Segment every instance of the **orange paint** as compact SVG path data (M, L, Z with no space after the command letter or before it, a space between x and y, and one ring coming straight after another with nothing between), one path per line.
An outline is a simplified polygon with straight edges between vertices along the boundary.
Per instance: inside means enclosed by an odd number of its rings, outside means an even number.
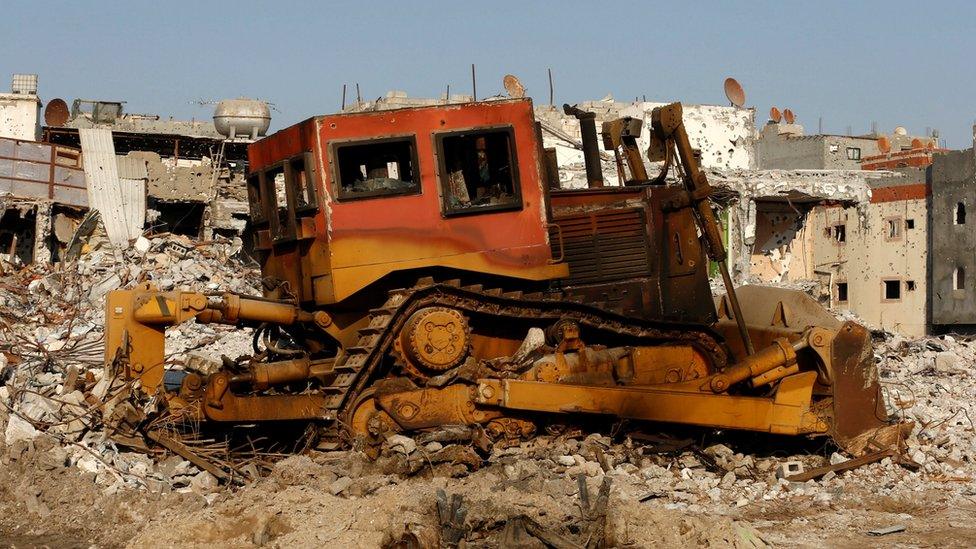
M314 238L309 244L297 245L282 242L273 246L264 262L265 272L290 281L292 288L302 287L301 300L322 304L338 302L387 274L404 269L439 265L483 273L537 280L566 277L566 265L553 265L545 216L545 200L533 111L531 100L510 100L319 116L280 131L250 146L249 155L252 172L257 172L310 150L314 156L319 209L314 218ZM509 128L522 206L513 210L479 211L474 208L462 215L445 216L442 211L443 178L439 171L436 141L439 134L481 128ZM420 193L340 200L334 146L344 142L376 140L407 135L414 139Z

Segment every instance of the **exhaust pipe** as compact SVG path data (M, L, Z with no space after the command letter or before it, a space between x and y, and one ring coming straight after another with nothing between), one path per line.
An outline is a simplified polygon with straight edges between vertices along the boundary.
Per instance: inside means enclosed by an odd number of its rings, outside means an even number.
M604 186L601 162L595 120L595 113L582 110L574 106L563 104L565 114L574 116L579 120L581 131L582 142L587 179L589 188L599 188Z

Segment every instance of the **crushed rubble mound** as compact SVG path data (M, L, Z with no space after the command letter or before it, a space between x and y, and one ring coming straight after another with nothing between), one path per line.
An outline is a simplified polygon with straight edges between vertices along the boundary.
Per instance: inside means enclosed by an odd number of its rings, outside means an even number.
M97 237L90 239L76 261L53 265L37 263L21 268L6 264L0 284L0 382L0 402L4 419L3 440L9 453L16 454L41 434L58 441L64 463L96 475L110 492L122 487L156 487L163 482L177 488L208 481L197 468L182 460L174 465L164 460L158 467L146 455L120 451L104 430L105 421L111 417L126 390L104 369L104 297L108 291L151 281L164 289L180 288L205 292L220 290L247 293L258 292L259 270L232 257L240 250L240 241L223 239L200 243L180 235L160 235L153 238L141 238L128 250L113 248ZM250 350L250 331L215 325L182 325L167 331L167 362L171 368L180 368L195 353L238 356Z
M112 417L126 413L120 397L125 391L103 367L103 299L107 291L151 280L161 288L260 294L260 272L240 254L240 242L220 239L203 243L175 235L157 235L121 251L89 239L74 259L55 265L3 266L0 292L0 539L23 545L239 546L264 545L529 547L676 546L747 547L868 543L869 531L876 530L903 544L915 540L976 540L976 466L973 462L976 342L963 337L913 338L876 332L875 352L890 414L915 423L900 456L888 455L857 464L828 443L729 433L657 432L654 425L621 423L551 429L527 441L490 445L476 429L389 436L376 456L353 450L266 455L262 468L241 462L248 481L234 485L162 447L137 452L111 435ZM182 369L198 355L211 360L249 353L252 332L231 327L188 323L166 333L169 368Z

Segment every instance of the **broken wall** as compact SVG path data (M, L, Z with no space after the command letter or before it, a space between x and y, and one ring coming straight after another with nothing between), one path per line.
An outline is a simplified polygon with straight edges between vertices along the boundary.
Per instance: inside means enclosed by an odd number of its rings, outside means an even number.
M931 225L931 323L940 331L964 325L976 325L976 236L972 226L976 220L976 148L935 155L930 173L931 193L930 221Z
M927 300L927 187L923 170L900 170L900 177L873 185L871 202L863 208L819 205L812 209L804 230L812 246L813 276L819 277L830 290L830 302L833 309L853 311L869 325L908 335L924 335L927 330L926 314Z
M707 177L716 189L716 196L730 195L728 232L730 267L732 276L741 283L749 281L770 283L789 282L813 278L810 247L803 238L802 228L807 213L812 205L830 200L851 204L866 204L870 196L869 180L881 180L891 176L890 172L878 172L822 170L708 170Z
M860 159L879 154L877 139L873 137L860 137L822 134L806 136L802 134L802 126L798 131L793 129L796 125L770 123L765 125L756 144L756 153L758 165L761 169L829 169L852 170L860 169Z
M41 103L37 96L32 94L0 94L0 137L31 141L40 141L40 127L38 123Z

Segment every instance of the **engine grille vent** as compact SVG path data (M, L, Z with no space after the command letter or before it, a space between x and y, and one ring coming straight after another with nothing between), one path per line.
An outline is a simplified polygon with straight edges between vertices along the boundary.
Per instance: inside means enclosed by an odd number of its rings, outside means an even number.
M561 217L556 220L562 231L565 259L570 265L569 283L577 284L607 282L649 276L650 263L644 209L622 209L591 212ZM554 228L549 231L554 257L558 257L559 252L558 231Z

